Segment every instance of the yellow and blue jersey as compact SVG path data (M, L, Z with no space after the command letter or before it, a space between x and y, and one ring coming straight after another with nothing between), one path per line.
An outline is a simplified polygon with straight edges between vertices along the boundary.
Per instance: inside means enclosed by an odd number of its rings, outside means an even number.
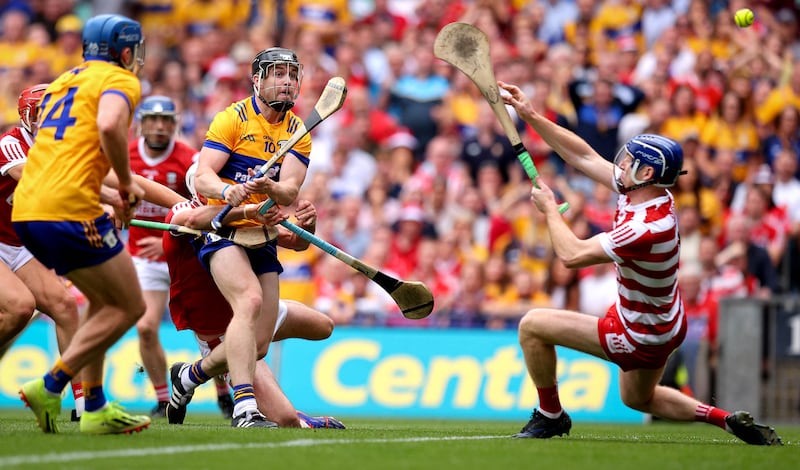
M287 111L283 120L276 124L269 123L264 117L256 104L254 95L233 104L215 116L209 128L203 146L226 153L230 156L218 174L222 181L233 184L246 182L248 178L248 169L258 170L263 164L267 162L304 122L291 111ZM288 153L279 159L265 174L278 182L282 163L286 155L293 155L308 167L311 148L311 135L306 133ZM244 203L259 203L267 199L267 194L251 194ZM209 199L208 204L225 204L221 199Z
M63 73L46 89L40 104L38 131L34 145L30 149L23 175L16 189L12 221L82 221L93 220L104 214L99 195L103 179L111 169L110 161L101 149L97 120L99 102L102 95L112 93L123 97L128 102L131 116L141 97L141 86L138 78L131 72L109 62L91 60Z

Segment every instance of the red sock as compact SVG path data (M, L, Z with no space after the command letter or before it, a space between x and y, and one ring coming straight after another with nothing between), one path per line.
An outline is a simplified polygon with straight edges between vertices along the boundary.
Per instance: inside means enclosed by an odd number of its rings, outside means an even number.
M76 400L84 397L83 388L82 389L82 384L78 382L78 383L72 383L73 398Z
M730 414L728 411L705 404L701 403L697 407L695 411L695 421L713 424L725 430L726 426L725 417Z
M155 393L157 397L157 401L162 402L169 401L170 397L169 391L167 385L168 384L164 384L159 386L154 386Z
M215 381L216 385L217 395L219 396L228 395L230 394L230 390L228 384L223 380L219 380Z
M562 411L562 407L560 403L558 392L557 385L551 387L541 388L537 387L538 396L539 398L539 409L549 414L556 415L560 414Z

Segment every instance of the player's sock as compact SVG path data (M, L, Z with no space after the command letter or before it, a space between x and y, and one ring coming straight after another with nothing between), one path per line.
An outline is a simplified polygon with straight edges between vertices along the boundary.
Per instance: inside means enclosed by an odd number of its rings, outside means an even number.
M233 416L238 416L247 411L256 411L258 410L253 387L251 384L241 384L233 387L234 391L233 395L234 399L234 407Z
M73 383L72 386L73 395L75 407L75 416L80 417L83 412L85 408L85 402L83 390L81 383Z
M539 398L539 412L546 417L552 419L558 418L562 414L563 410L559 398L557 385L550 387L537 387L537 391Z
M44 388L50 393L60 395L62 391L70 383L71 379L75 374L69 367L64 364L60 358L59 358L54 366L44 377Z
M727 430L725 418L731 413L727 411L702 403L696 407L695 414L695 421L704 422L716 425L724 430Z
M85 396L85 411L90 412L97 411L105 407L107 402L104 394L102 382L96 383L83 382L83 388Z
M215 383L218 397L221 396L229 395L230 393L230 389L226 381L224 380L215 380Z
M201 365L202 359L192 363L189 368L188 366L181 375L181 383L186 390L191 390L213 378L205 373L202 369Z
M154 386L154 389L158 402L168 402L170 398L170 390L166 383L158 386Z

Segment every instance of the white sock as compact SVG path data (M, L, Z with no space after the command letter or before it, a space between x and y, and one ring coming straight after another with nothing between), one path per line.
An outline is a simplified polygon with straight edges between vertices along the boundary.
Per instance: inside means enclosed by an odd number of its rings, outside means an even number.
M249 398L235 403L234 407L233 416L238 416L242 414L248 412L259 412L255 398Z
M80 417L85 409L85 399L82 395L81 397L75 398L74 399L75 409L77 418L78 417Z
M539 408L539 413L550 419L555 419L561 416L563 412L563 409L556 413L548 412Z

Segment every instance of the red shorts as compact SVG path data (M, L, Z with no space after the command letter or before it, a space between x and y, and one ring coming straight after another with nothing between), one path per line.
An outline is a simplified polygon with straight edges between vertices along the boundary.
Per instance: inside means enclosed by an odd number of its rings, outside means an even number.
M664 366L669 356L682 342L686 334L686 321L684 321L678 334L668 342L660 345L645 345L634 343L627 335L623 324L620 320L615 305L611 305L605 316L598 320L598 335L600 344L610 361L616 364L624 371L639 369L657 369Z

